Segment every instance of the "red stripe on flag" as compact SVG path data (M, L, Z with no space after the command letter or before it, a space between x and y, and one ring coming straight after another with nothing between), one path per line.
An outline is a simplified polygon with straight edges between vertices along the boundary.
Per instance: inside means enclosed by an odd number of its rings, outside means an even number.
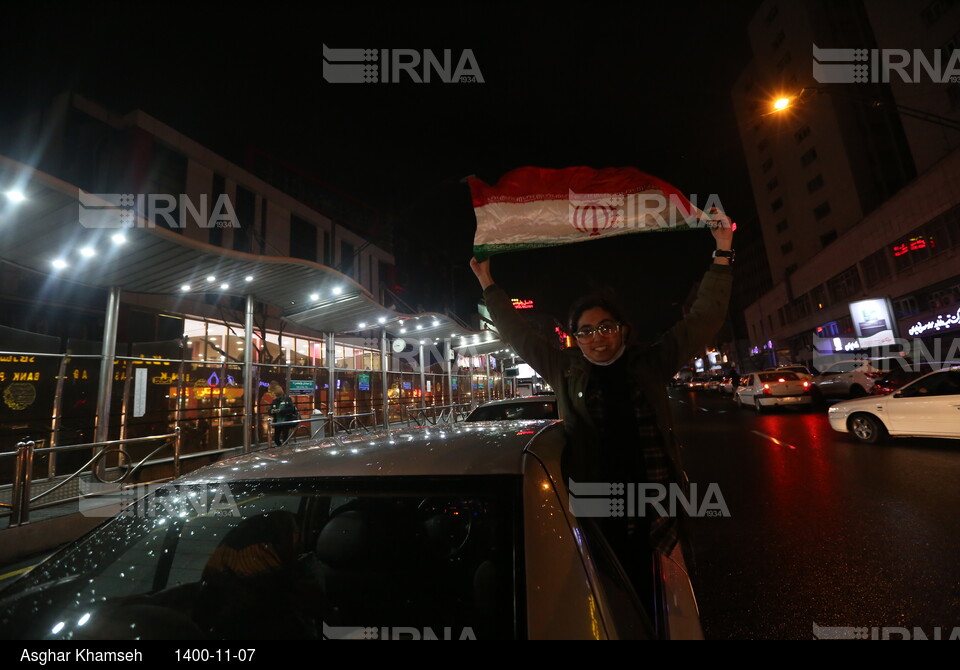
M582 166L559 169L528 167L518 168L507 173L493 187L476 178L469 179L474 209L492 203L520 203L544 200L567 200L572 192L576 194L619 194L626 195L648 191L660 191L687 215L692 211L692 206L685 195L670 184L632 167L596 169Z

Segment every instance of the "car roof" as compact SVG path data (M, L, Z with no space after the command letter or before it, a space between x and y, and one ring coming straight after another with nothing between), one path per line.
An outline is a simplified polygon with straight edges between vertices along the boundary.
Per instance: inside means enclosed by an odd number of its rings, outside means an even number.
M552 394L546 394L542 395L524 396L510 398L500 399L487 402L478 407L491 407L503 405L509 405L530 403L543 402L556 402L556 395Z
M387 476L512 475L523 474L523 453L537 438L546 440L561 439L562 423L555 420L515 420L494 422L458 423L451 426L426 426L383 430L372 433L358 433L300 443L280 448L269 448L208 465L182 478L178 483L190 483L288 478Z

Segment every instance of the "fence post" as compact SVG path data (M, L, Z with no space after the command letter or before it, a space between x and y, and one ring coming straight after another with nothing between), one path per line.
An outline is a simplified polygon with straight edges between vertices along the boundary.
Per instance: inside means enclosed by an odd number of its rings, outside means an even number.
M36 444L32 439L18 442L12 496L12 514L9 527L19 526L29 522L31 484L33 460L33 450Z
M176 478L180 476L181 436L181 427L176 425L175 430L176 436L174 439L174 477Z

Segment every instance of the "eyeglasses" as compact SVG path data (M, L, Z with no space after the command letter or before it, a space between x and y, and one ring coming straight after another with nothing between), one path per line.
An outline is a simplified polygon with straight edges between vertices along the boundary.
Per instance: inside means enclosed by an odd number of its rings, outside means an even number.
M617 323L603 323L596 328L590 327L584 327L573 334L579 343L586 343L594 339L597 334L604 337L608 337L620 333L621 324Z

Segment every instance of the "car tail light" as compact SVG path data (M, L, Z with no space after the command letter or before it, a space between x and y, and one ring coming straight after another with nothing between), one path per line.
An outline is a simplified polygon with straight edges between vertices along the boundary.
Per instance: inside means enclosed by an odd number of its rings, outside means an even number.
M807 381L803 381L803 388L805 393L811 391L811 384Z
M766 395L771 395L772 393L769 384L764 384L763 389L763 394Z
M883 374L882 372L866 372L865 375L867 378L874 379L880 378Z

